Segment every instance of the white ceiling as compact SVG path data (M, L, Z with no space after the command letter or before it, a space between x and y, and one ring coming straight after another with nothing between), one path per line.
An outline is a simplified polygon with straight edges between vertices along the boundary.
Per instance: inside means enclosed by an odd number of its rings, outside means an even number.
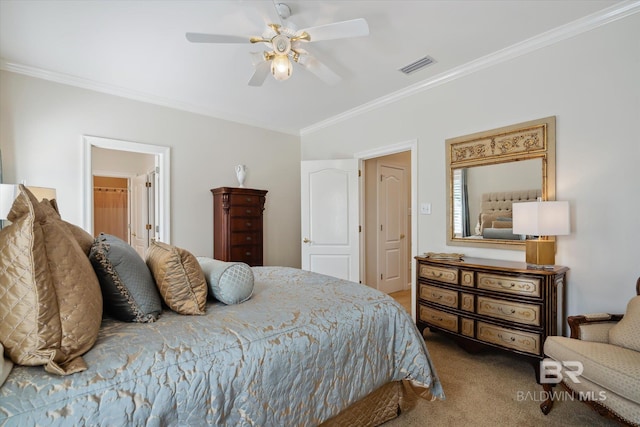
M447 1L316 1L282 0L293 12L289 19L299 28L364 17L369 23L370 36L310 43L311 52L343 77L338 85L328 86L312 74L296 65L290 80L279 82L269 76L262 87L248 87L247 82L254 72L248 52L261 50L256 45L192 44L185 39L186 31L249 36L261 34L274 9L273 1L168 1L141 0L137 1L34 1L0 0L0 68L127 97L294 134L307 131L356 109L389 101L412 91L419 90L593 28L625 14L639 12L639 1L581 0L485 1L481 0ZM408 76L397 70L426 55L433 57L437 63Z

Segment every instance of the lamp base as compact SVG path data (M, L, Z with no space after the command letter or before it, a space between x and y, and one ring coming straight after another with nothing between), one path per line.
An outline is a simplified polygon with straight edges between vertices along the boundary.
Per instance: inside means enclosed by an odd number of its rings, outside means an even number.
M526 246L526 262L528 267L540 269L551 268L555 265L555 241L549 240L541 240L538 239L534 240L526 240L525 244Z

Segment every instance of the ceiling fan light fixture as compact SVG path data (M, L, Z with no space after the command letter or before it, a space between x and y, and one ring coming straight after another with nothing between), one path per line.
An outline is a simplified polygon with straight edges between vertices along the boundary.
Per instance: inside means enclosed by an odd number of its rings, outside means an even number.
M287 55L278 55L276 54L271 62L271 72L276 80L281 81L288 79L291 75L292 71L292 65Z

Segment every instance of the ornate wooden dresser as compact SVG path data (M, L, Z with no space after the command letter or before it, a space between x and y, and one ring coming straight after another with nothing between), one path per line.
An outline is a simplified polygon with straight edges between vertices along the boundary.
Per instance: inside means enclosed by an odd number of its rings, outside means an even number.
M244 262L252 266L263 266L263 218L266 190L261 190L242 188L222 187L210 190L213 194L214 217L213 221L214 229L214 258L223 261L235 261Z
M546 270L528 269L526 263L476 258L466 258L462 261L434 260L429 258L417 257L417 299L416 314L418 327L422 333L425 327L449 334L464 348L470 351L477 351L485 347L492 347L518 354L529 359L538 375L539 361L543 359L543 344L548 335L563 335L565 314L564 301L567 267L557 266Z

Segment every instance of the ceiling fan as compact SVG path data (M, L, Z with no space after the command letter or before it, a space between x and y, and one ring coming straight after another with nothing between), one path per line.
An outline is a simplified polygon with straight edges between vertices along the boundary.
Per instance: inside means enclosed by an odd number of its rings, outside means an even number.
M308 52L308 43L319 41L365 36L369 34L369 28L366 20L362 18L316 26L298 30L291 21L283 22L292 14L288 5L281 3L274 3L277 14L276 22L268 24L262 35L248 38L234 35L195 33L186 33L187 40L194 43L205 43L242 44L247 43L256 44L261 43L268 48L262 52L250 52L255 71L248 83L251 86L261 86L270 72L276 80L286 80L292 75L293 63L297 63L318 77L326 83L332 85L338 83L342 78Z

